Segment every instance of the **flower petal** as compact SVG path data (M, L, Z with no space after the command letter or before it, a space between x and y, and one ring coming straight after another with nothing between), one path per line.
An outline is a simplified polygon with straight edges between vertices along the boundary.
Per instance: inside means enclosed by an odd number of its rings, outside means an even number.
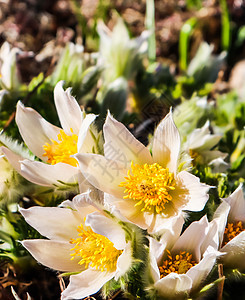
M62 81L61 81L56 84L54 91L54 99L57 111L61 125L64 130L66 134L70 135L71 133L71 128L75 134L79 135L78 134L82 123L83 117L83 115L79 105L76 100L72 95L71 97L71 88L70 88L65 91L64 92L63 86L62 88L64 82Z
M149 251L152 257L156 260L157 264L159 264L160 263L162 259L164 254L164 250L166 249L166 243L159 242L153 238L152 237L148 237L149 243ZM160 276L159 274L159 278L160 280Z
M221 258L221 262L222 262L228 267L234 268L238 268L239 270L244 272L245 270L245 259L244 261L245 253L245 231L243 231L227 243L220 251L225 253Z
M150 271L153 281L156 282L159 280L160 280L160 272L158 266L156 257L154 255L151 251L150 249ZM150 237L149 240L151 239Z
M121 226L114 220L110 218L105 216L98 212L95 212L88 215L85 222L86 226L90 226L95 233L105 236L113 243L115 248L119 250L123 250L126 246L125 233Z
M77 232L77 228L84 220L80 218L80 214L77 212L68 208L48 207L40 207L36 206L28 209L19 208L19 210L25 219L25 221L33 227L38 231L44 236L48 237L50 239L54 239L64 241L68 241L72 238L76 238L78 234Z
M242 188L242 184L239 185L239 186L228 198L224 199L230 206L231 207L228 218L228 221L232 222L237 221L241 221L245 223L245 201Z
M21 174L21 168L20 161L24 159L19 155L13 152L7 148L3 146L0 148L2 152L5 156L9 162L18 173Z
M80 215L80 219L84 220L88 214L89 214L96 211L101 211L105 208L103 206L101 207L98 205L97 204L94 198L90 198L94 195L90 190L86 192L81 194L76 195L70 202L71 203L70 207L78 211ZM70 200L65 200L68 201Z
M116 162L106 158L104 156L95 154L77 154L73 156L78 160L80 169L86 179L94 186L100 190L118 197L122 198L124 195L123 190L125 190L118 185L123 182L126 175L126 170L123 169L122 165Z
M204 207L209 197L207 193L210 187L202 183L200 183L200 179L186 171L181 171L177 176L177 185L182 187L181 188L186 191L187 195L188 202L186 202L186 204L182 209L186 210L195 211L201 211Z
M172 112L171 110L160 123L157 127L154 134L152 150L153 158L154 162L158 163L164 167L168 167L171 172L176 173L177 169L177 164L180 148L180 136L177 128L174 123L172 116Z
M214 253L209 253L195 266L188 270L186 274L188 276L192 279L192 292L196 291L199 287L200 289L202 283L206 278L212 269L215 263L216 259L216 254Z
M214 220L208 224L208 231L204 241L201 246L201 254L205 253L205 251L209 248L207 247L212 247L213 249L218 250L219 246L219 237L218 224L217 220Z
M75 299L82 299L95 293L100 290L101 287L107 282L114 277L114 273L109 273L103 272L96 270L91 269L87 269L79 274L70 276L70 282L67 288L62 292L61 297L62 300Z
M105 141L104 148L105 157L112 160L118 161L122 164L125 169L130 169L131 161L132 161L136 164L152 163L152 158L150 153L148 149L133 136L123 124L117 121L108 113L103 129Z
M213 219L214 220L216 221L218 226L219 244L221 245L223 241L223 238L225 229L227 222L228 215L230 210L230 205L224 199L220 205L219 205L214 214Z
M117 264L117 268L115 276L116 281L119 277L120 277L124 275L129 270L132 265L132 248L131 243L128 243L125 248L122 254L118 257Z
M209 130L210 123L208 120L202 128L196 128L190 135L188 140L189 148L189 149L193 149L199 152L206 149L207 150L213 148L219 142L222 137L222 135L214 134L210 134L210 128Z
M140 228L145 229L152 227L151 225L153 221L154 215L153 213L146 212L142 212L141 209L140 210L138 206L135 206L135 200L129 199L123 199L122 196L120 197L122 198L117 198L109 194L105 194L105 202L115 206L128 221L139 226Z
M93 141L91 141L91 133L89 132L89 128L92 122L95 120L96 116L97 115L92 114L88 114L84 119L80 128L79 134L78 137L78 141L77 145L78 153L81 152L86 152L82 150L85 148L91 153L94 145ZM86 142L86 139L90 140L89 141L90 146L89 148Z
M199 262L201 258L201 253L200 248L206 236L206 233L208 229L208 221L206 216L204 216L198 221L192 222L187 228L177 241L171 251L172 254L179 253L179 251L186 251L192 254L194 259Z
M44 186L62 185L62 183L77 183L77 177L79 173L79 169L70 165L63 163L58 163L54 165L50 165L40 162L36 161L23 160L21 163L21 175L30 181L36 184Z
M182 299L187 299L187 297L192 285L192 281L190 277L189 278L186 274L182 274L170 273L170 274L164 277L155 283L154 285L157 290L159 294L159 296L161 296L167 299L177 299L175 300Z
M52 269L61 271L66 272L76 272L81 271L85 268L78 264L80 257L76 258L76 257L71 261L71 251L72 245L68 242L38 239L36 240L26 240L22 241L22 245L26 248L37 261L46 266Z
M160 241L167 244L170 249L176 241L180 235L183 227L184 222L184 218L181 214L177 215L178 216L168 218L164 218L160 215L156 215L156 219L155 230L154 229L153 233L157 233L161 236Z
M42 160L47 161L47 158L43 156L44 152L43 147L46 143L50 143L52 139L57 141L57 136L61 129L57 127L46 121L41 115L31 108L25 107L20 101L17 103L16 118L16 122L18 126L21 135L24 141L30 150L37 156Z

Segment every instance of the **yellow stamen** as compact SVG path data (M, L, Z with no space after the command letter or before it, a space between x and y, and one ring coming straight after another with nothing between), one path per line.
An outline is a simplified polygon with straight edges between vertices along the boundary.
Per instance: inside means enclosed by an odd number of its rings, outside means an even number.
M189 153L191 157L191 158L196 159L197 158L199 154L194 150L193 149L189 149Z
M80 266L84 264L87 269L89 266L98 270L105 271L115 271L118 257L122 254L122 250L117 250L114 246L112 242L106 237L102 235L93 232L91 228L81 224L77 229L79 238L75 239L71 239L70 243L76 245L70 250L75 252L71 254L73 260L75 256L79 256L82 258L79 262Z
M78 163L76 159L70 156L77 153L77 145L78 137L75 133L74 135L72 128L71 131L72 135L68 135L63 131L65 130L60 130L60 134L58 134L58 140L59 142L52 140L53 144L50 144L46 143L43 147L45 153L42 155L48 157L48 161L47 162L52 164L52 165L56 164L60 162L68 164L74 166L78 166Z
M160 267L159 268L160 274L160 278L162 278L167 275L173 272L176 273L181 274L185 274L189 269L197 264L192 258L192 254L189 253L184 251L180 251L179 254L175 255L175 257L170 254L172 253L168 250L166 250L168 259L164 260Z
M174 174L169 172L168 168L164 168L156 163L151 165L147 164L142 165L134 164L132 161L131 166L132 176L129 169L128 174L126 178L125 176L126 181L120 183L119 187L126 187L124 192L128 194L123 198L128 199L132 199L138 202L134 206L142 206L141 211L153 211L157 213L162 213L165 208L165 204L171 201L172 199L171 193L175 188Z
M228 243L231 240L235 237L240 233L245 230L241 221L239 221L235 223L227 223L227 225L225 229L224 234L223 240L222 247Z

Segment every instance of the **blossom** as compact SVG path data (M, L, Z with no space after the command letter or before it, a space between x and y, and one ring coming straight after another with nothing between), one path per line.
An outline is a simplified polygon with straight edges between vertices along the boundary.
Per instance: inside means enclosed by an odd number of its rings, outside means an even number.
M214 146L216 146L222 137L222 135L218 134L211 134L209 128L210 124L208 120L204 125L204 126L200 128L195 128L189 136L186 143L186 147L191 156L197 163L204 164L212 163L213 160L220 158L220 159L224 159L227 155L217 150L213 150Z
M97 53L93 53L89 54L84 52L84 47L79 44L75 44L71 42L68 42L63 50L54 70L51 75L47 77L46 81L53 85L57 84L60 80L65 80L69 84L70 82L73 86L78 84L81 85L81 81L83 84L84 79L91 71L96 69L95 67L90 65L94 65L97 58ZM38 55L37 57L38 59L43 58Z
M242 184L227 198L225 198L217 209L214 214L213 221L218 223L219 243L219 251L225 254L221 256L220 261L226 266L232 268L237 268L243 272L245 269L245 263L244 259L245 251L245 201L242 188Z
M172 119L172 111L160 122L153 137L152 153L131 134L124 125L117 121L109 114L108 115L103 129L105 142L104 147L104 156L96 154L76 154L75 156L79 163L81 171L87 180L97 188L106 193L105 200L114 204L127 219L144 229L153 232L160 223L163 218L174 216L178 214L180 210L184 210L197 211L202 210L208 198L207 192L208 186L199 182L199 178L185 171L178 172L178 160L180 149L180 138L179 133Z
M115 219L107 217L99 207L95 206L89 197L89 193L85 193L76 196L72 201L68 200L62 203L62 207L32 207L28 209L20 208L20 212L24 217L26 221L48 239L34 239L22 241L22 245L26 248L37 261L49 268L70 274L70 282L67 288L62 292L61 299L81 299L97 292L105 283L113 278L117 279L127 271L131 264L131 249L130 242L126 243L124 231Z
M21 83L20 82L18 78L17 68L16 63L16 57L21 51L21 50L15 47L11 49L10 50L10 46L8 42L5 42L0 49L0 86L5 89L8 90L17 89L19 88Z
M137 38L131 39L130 38L128 31L122 19L119 18L112 32L105 25L102 21L98 23L98 33L100 37L100 52L102 64L106 67L105 71L105 75L106 81L111 82L120 77L124 77L130 80L137 69L141 60L142 54L146 53L148 46L147 40L150 35L150 31L143 31L141 35Z
M91 124L94 120L96 116L93 114L84 115L74 97L71 96L71 89L63 90L62 86L62 82L59 82L54 89L54 98L57 111L62 128L57 127L48 122L38 113L33 109L26 107L19 101L17 105L16 120L21 136L31 152L43 161L41 162L24 159L20 156L3 146L2 151L10 162L23 177L32 182L40 185L47 186L58 185L62 182L69 183L77 183L80 172L77 166L77 161L70 155L81 152L92 152L94 145L94 141L90 132Z
M201 220L194 222L185 230L183 234L179 236L179 233L169 236L163 236L159 242L150 237L150 271L153 282L151 290L156 291L158 296L164 299L186 299L191 294L193 295L200 290L205 280L215 264L217 254L215 250L218 242L217 233L217 224L214 225L212 229L212 234L208 233L209 224L206 215Z

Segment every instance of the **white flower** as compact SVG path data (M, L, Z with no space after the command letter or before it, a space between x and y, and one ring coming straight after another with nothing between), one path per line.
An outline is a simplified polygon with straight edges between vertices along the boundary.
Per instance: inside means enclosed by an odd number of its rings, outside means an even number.
M242 188L242 184L227 198L225 198L217 209L214 215L213 221L210 223L214 222L214 221L218 223L219 241L219 251L225 254L219 260L226 266L232 268L237 268L243 272L245 269L245 259L244 261L245 253L245 201Z
M124 77L130 79L137 69L139 62L139 58L142 53L146 52L148 47L147 40L151 33L147 31L142 32L141 36L131 40L127 29L121 18L119 18L117 23L114 28L112 32L107 28L103 22L98 22L98 31L100 38L100 47L101 59L106 68L105 71L105 76L107 81L111 82L120 77Z
M200 221L194 222L187 228L180 237L178 231L176 235L168 236L169 237L163 236L159 242L151 238L150 237L151 274L153 281L153 289L155 289L159 298L168 299L186 299L190 294L194 294L199 291L203 283L215 264L217 254L215 252L214 248L216 248L218 243L217 234L217 227L212 229L212 234L207 235L209 225L206 215Z
M31 253L34 258L42 264L50 268L64 272L73 273L70 277L70 282L68 286L62 293L62 299L81 299L97 292L105 283L113 278L117 279L125 273L129 268L131 264L131 248L130 243L126 243L124 230L121 227L115 220L104 215L92 202L89 198L88 193L78 195L71 201L68 200L62 203L63 207L32 207L28 209L20 209L21 214L23 215L26 221L48 239L26 240L22 241L23 246Z
M197 128L193 131L192 132L187 139L186 145L185 146L187 150L193 159L197 162L201 164L205 164L212 163L212 161L218 158L223 159L228 155L217 150L212 150L218 143L222 137L222 135L216 134L211 134L210 131L209 127L210 125L208 120L202 128Z
M144 229L148 228L150 232L157 231L156 224L160 225L161 221L159 219L176 215L182 210L198 211L202 210L208 198L207 192L208 186L199 182L199 178L185 171L178 172L178 159L180 148L180 138L179 133L173 121L171 111L157 127L153 138L152 155L147 147L142 144L128 131L124 125L117 121L108 114L103 130L105 142L104 147L104 156L95 154L79 154L75 155L79 163L81 171L87 180L94 186L107 194L105 198L116 206L127 219Z
M0 49L0 84L3 88L7 90L18 89L20 85L20 82L18 78L16 63L16 55L21 52L21 50L15 47L11 49L10 50L10 46L8 42L5 42Z
M48 122L32 108L27 108L19 101L17 105L16 120L21 136L31 152L44 162L33 161L25 159L2 146L2 151L10 162L23 177L34 183L45 186L59 185L59 182L72 183L76 183L80 174L79 170L77 166L77 161L70 155L81 152L91 152L94 145L94 141L90 132L90 126L96 116L93 114L84 115L74 97L71 96L71 89L63 90L62 86L62 82L59 82L54 89L54 98L57 111L61 125L63 129L57 127Z

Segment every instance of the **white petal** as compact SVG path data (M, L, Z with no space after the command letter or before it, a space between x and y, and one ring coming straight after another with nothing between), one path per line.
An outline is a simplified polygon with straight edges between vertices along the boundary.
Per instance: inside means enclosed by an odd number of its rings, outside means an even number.
M152 150L154 162L158 163L164 167L168 167L171 172L176 173L177 169L177 164L180 148L180 136L178 130L175 125L172 116L172 111L170 111L168 115L161 121L156 130L154 134Z
M223 239L224 233L227 222L228 215L230 210L230 205L224 199L220 205L219 205L214 214L213 219L217 221L218 227L219 243L221 246Z
M163 257L164 253L164 251L166 248L167 243L161 242L159 242L151 237L148 237L149 241L149 251L151 255L152 256L153 256L157 263L158 264L160 263ZM160 280L160 276L159 274L159 278Z
M225 253L225 255L221 257L221 260L226 266L234 268L238 268L239 270L244 272L245 270L245 258L244 260L245 254L245 230L238 235L226 244L220 251Z
M100 290L101 287L107 282L114 277L114 273L108 273L90 269L87 269L79 274L70 276L70 282L67 288L62 292L61 297L62 300L78 299L82 299L95 293Z
M124 189L118 185L125 180L126 172L120 164L114 161L108 159L101 155L93 154L77 154L73 156L78 160L80 169L86 179L94 186L100 190L107 193L114 195L118 197L124 197L124 192L123 194Z
M239 185L239 186L228 198L224 199L227 203L229 203L231 207L228 218L228 221L232 222L236 221L240 221L245 222L245 201L242 188L242 184Z
M181 171L177 176L177 185L182 187L181 188L186 191L188 201L186 204L182 209L186 210L195 211L201 211L204 207L209 197L207 193L210 187L202 183L200 183L200 179L186 171Z
M132 248L131 243L128 243L125 248L123 252L119 257L117 261L117 268L115 276L116 281L120 276L122 276L129 270L132 265Z
M180 235L183 227L184 221L184 217L180 214L177 216L168 218L164 218L160 215L156 215L156 219L157 219L155 227L156 228L154 232L157 232L160 236L161 234L161 242L166 242L168 246L166 247L171 248L176 241Z
M78 264L80 257L75 257L75 259L71 261L71 255L72 251L71 250L72 246L69 242L55 241L39 239L35 240L26 240L22 241L22 245L26 248L37 261L46 266L52 269L67 272L76 272L80 271L84 269L84 267Z
M178 254L180 250L181 251L186 251L192 254L194 259L198 262L199 262L201 257L201 253L200 248L206 236L206 235L208 228L208 221L206 216L204 216L198 221L192 222L187 228L177 241L172 249L171 253L174 254Z
M208 230L204 241L201 246L201 252L202 254L209 248L207 247L212 247L213 249L218 250L219 246L219 237L218 224L217 220L214 220L208 224Z
M164 277L155 283L154 285L157 290L159 294L159 295L167 299L184 299L182 300L187 299L187 297L192 285L192 281L191 278L184 274L182 274L170 273L170 274Z
M95 120L96 116L97 115L92 114L88 114L83 121L81 126L80 129L79 133L77 146L78 152L83 152L81 150L85 141L86 137L90 138L90 135L89 128L92 122ZM94 144L91 144L90 151L91 153Z
M30 181L36 184L44 186L63 185L59 181L66 183L77 183L77 178L79 171L79 169L70 165L63 163L59 163L54 165L50 165L40 162L36 161L22 160L21 163L21 175Z
M121 250L125 248L126 246L125 233L121 226L114 220L107 217L98 212L94 212L94 213L88 215L86 219L86 226L90 226L95 233L106 236L114 245L115 249Z
M189 149L194 149L198 151L205 150L205 149L208 150L215 146L223 136L215 134L210 134L210 132L209 127L210 123L208 120L203 127L195 129L191 134L189 138Z
M26 108L20 101L17 103L16 118L16 122L18 126L21 135L26 144L31 151L42 160L47 161L47 158L43 156L44 152L43 147L46 143L51 143L51 139L57 140L57 136L61 129L57 127L46 121L41 115L31 108Z
M52 239L68 241L72 238L76 238L78 235L77 228L80 224L84 222L80 217L79 213L68 208L46 207L40 207L36 206L28 209L19 209L20 213L24 216L26 222L29 224L42 234L42 235Z
M2 146L1 148L0 148L2 152L5 156L9 162L17 172L21 174L21 168L20 161L23 160L23 157L19 156L21 155L18 155L7 148Z
M153 281L156 282L159 280L160 280L160 273L157 262L156 258L151 252L151 250L149 254L150 260L150 271Z
M127 220L132 223L137 225L138 226L143 229L146 229L152 226L153 219L155 214L147 212L142 212L139 206L135 206L136 202L135 200L127 199L123 199L122 196L119 198L114 197L108 194L106 194L105 200L106 202L116 206L116 207Z
M93 198L90 198L91 194L93 195L91 191L88 191L88 192L76 195L72 200L71 204L73 205L74 209L78 211L82 220L84 220L84 219L87 215L96 211L102 211L104 208L98 205Z
M79 135L78 134L82 123L83 117L82 112L76 100L72 95L71 97L71 89L67 89L65 92L62 86L63 86L63 81L61 81L56 84L54 91L54 99L57 111L61 125L64 130L66 134L70 135L71 133L71 128L75 134Z
M212 269L215 263L216 259L216 255L213 253L209 253L195 266L188 270L186 274L187 275L192 279L192 292L196 290L201 287L202 282L204 281Z
M148 149L133 136L123 124L117 121L108 113L103 129L105 141L104 148L105 157L109 159L118 161L122 164L125 169L130 169L131 161L132 161L136 164L152 163L152 158L150 153Z

